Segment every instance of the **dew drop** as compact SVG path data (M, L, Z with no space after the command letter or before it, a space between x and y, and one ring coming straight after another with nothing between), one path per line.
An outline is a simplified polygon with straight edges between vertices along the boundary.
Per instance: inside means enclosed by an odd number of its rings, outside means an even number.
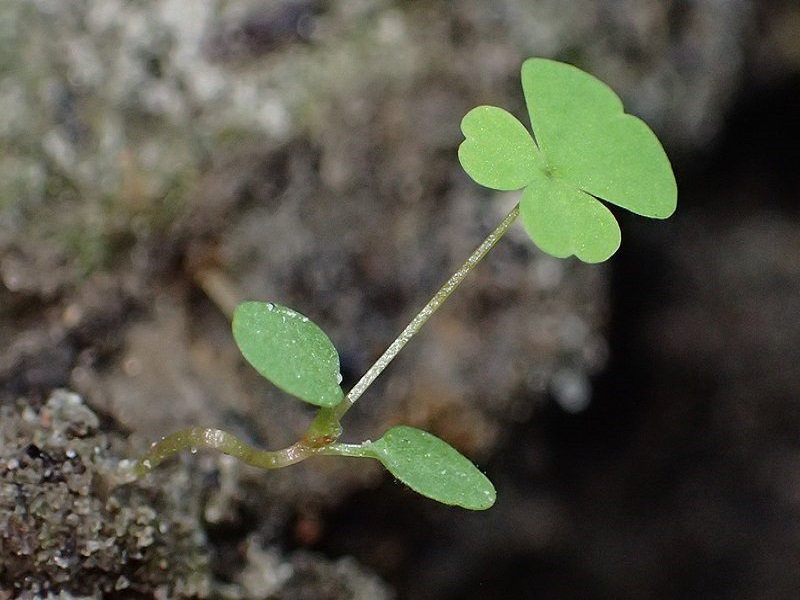
M341 373L338 373L337 376L337 384L341 384L343 380L343 377Z
M54 563L58 566L63 569L65 569L69 566L69 562L66 558L61 556L62 555L57 555L52 558L52 559Z
M192 454L196 454L198 450L196 447L192 447L191 446L190 451Z
M273 303L269 302L266 305L268 311L272 312L275 308L275 306Z

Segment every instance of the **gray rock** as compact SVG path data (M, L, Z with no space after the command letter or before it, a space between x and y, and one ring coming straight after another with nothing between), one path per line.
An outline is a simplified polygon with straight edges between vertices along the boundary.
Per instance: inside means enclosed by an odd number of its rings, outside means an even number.
M119 459L112 447L119 447L121 439L98 432L99 418L74 394L56 390L39 410L23 402L0 405L0 533L0 596L42 598L63 593L92 597L115 592L154 594L164 597L206 597L211 586L205 537L200 526L196 484L184 474L158 478L142 485L121 487L113 493L107 493L106 482L118 467Z

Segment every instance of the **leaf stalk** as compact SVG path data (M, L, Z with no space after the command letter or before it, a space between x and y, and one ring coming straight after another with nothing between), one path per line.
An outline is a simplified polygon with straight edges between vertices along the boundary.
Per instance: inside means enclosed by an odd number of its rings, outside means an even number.
M343 401L332 409L332 417L339 421L346 412L350 409L366 390L435 312L447 299L477 265L504 235L519 215L519 204L518 202L496 227L473 252L462 265L447 281L418 313L348 393Z

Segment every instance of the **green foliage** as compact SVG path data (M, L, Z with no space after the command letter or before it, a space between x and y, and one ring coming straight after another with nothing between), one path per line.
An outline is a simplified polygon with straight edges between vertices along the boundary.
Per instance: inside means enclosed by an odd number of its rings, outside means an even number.
M333 344L320 328L306 317L290 309L276 304L251 301L239 305L235 311L232 326L234 338L244 357L263 376L285 392L316 406L330 408L340 403L343 397L339 382L339 358ZM419 493L443 503L476 510L488 508L494 503L495 491L491 483L471 462L442 440L426 432L411 427L399 426L391 429L378 441L365 443L358 455L378 459L398 479ZM322 413L324 424L317 423L316 428L324 430L330 423L330 411ZM192 432L191 437L195 441L203 436ZM337 421L331 429L340 432ZM179 443L183 444L184 436L179 436Z
M235 311L232 326L234 339L246 360L264 377L284 391L310 404L321 407L333 407L340 403L344 396L340 386L341 379L338 353L330 340L320 328L306 317L290 309L276 304L250 301L239 305Z
M609 258L619 247L621 238L619 227L612 213L598 198L643 216L662 219L670 216L676 208L677 187L670 163L658 139L644 122L624 112L621 101L613 91L601 81L571 65L534 57L524 62L521 73L523 89L535 137L511 114L499 108L484 105L471 110L461 122L465 140L459 148L459 158L464 169L477 183L496 190L524 189L520 203L520 218L530 237L542 250L556 257L576 256L587 262L600 262Z
M465 139L458 149L463 168L477 183L498 190L523 190L521 200L428 303L346 396L342 393L339 358L334 346L322 330L306 317L286 307L264 302L245 302L236 309L232 326L234 338L244 357L262 375L284 391L321 409L303 437L296 444L278 451L257 450L219 429L192 428L167 436L136 464L133 476L140 476L183 447L211 447L263 468L281 468L317 454L377 458L398 479L417 492L442 503L480 511L493 505L496 493L492 484L470 461L438 437L408 426L391 427L380 440L355 445L338 443L341 417L510 227L518 215L534 243L557 258L573 255L586 262L606 261L619 247L621 236L617 221L602 200L643 216L664 219L676 209L677 188L671 166L656 136L640 119L624 113L620 100L604 83L570 65L542 59L528 59L522 66L522 84L535 137L511 114L497 107L483 106L473 109L461 121Z
M427 432L409 426L397 426L388 430L382 438L368 445L379 461L399 480L418 493L445 504L458 506L472 510L483 510L493 506L496 496L495 488L486 476L477 469L474 464L441 439Z

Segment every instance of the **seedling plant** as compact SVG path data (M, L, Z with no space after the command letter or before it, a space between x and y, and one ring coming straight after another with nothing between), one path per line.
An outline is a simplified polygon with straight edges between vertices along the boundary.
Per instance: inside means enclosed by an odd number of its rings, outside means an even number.
M257 467L271 469L289 466L314 456L342 456L376 459L396 478L418 493L440 502L478 511L493 506L497 494L491 482L475 465L446 442L425 431L404 425L392 427L376 440L354 444L340 442L342 419L378 376L507 231L518 217L535 246L558 259L573 256L589 264L608 260L621 245L620 227L607 204L618 206L645 217L665 219L676 210L677 188L671 165L657 137L643 121L624 112L622 102L611 89L595 77L571 65L534 57L522 64L521 80L533 134L514 116L500 107L480 106L466 113L460 125L465 139L457 150L461 165L476 183L495 190L521 190L520 200L414 318L350 391L344 394L338 353L328 336L307 317L287 307L270 302L248 301L235 308L232 325L234 339L245 359L264 377L288 394L317 408L316 416L302 437L289 447L273 451L255 448L228 432L216 428L192 427L162 438L126 472L127 481L145 475L170 456L186 448L213 448Z

